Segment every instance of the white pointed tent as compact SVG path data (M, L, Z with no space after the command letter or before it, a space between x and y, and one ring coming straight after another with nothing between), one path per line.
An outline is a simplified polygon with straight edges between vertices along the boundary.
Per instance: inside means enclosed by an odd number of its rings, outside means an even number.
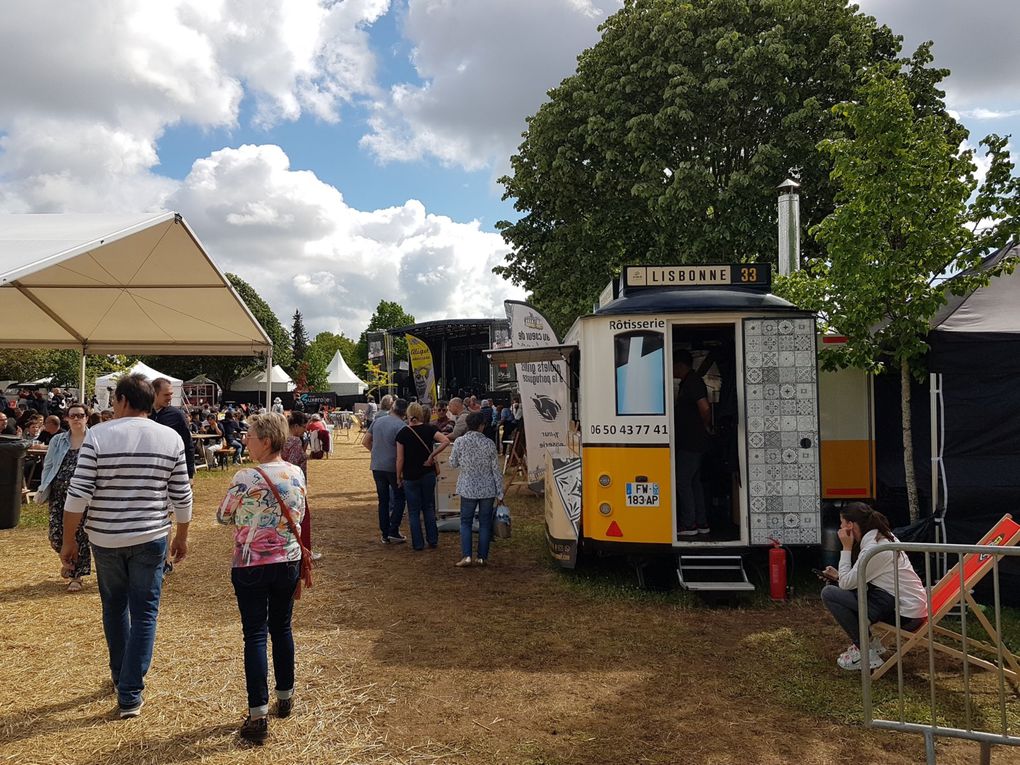
M338 395L359 395L365 392L368 387L350 368L338 350L326 368L328 389Z
M84 387L84 354L196 354L249 356L266 353L267 368L271 366L272 342L179 214L170 211L153 214L26 214L0 215L0 326L4 327L0 348L46 348L77 349L83 353L79 380Z
M180 406L182 402L182 380L158 371L137 360L127 372L116 372L97 377L95 381L95 390L99 408L104 409L110 406L110 391L115 388L120 378L126 374L141 374L149 381L159 378L170 380L173 392L173 396L171 400L171 405Z
M245 377L236 380L231 386L231 391L240 392L261 391L266 389L266 374L264 370L258 370ZM289 392L294 390L296 385L287 373L280 366L276 365L272 367L271 381L273 393Z

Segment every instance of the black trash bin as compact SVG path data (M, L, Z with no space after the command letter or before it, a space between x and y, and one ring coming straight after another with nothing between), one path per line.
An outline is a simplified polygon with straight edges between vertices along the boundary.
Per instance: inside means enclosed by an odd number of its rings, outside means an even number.
M0 529L16 528L20 520L24 471L24 460L30 442L15 436L0 435Z

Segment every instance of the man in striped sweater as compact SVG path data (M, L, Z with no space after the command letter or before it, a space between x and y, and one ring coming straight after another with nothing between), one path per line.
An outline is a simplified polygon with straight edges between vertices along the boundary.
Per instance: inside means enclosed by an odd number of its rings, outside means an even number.
M188 528L192 511L192 496L182 438L173 430L148 419L154 397L153 387L143 376L136 374L120 378L114 394L115 419L91 428L82 445L74 475L70 481L64 511L64 529L71 543L62 545L61 558L68 565L78 556L74 535L87 508L85 528L92 545L102 605L104 631L109 651L112 679L117 690L121 718L135 717L141 712L144 677L151 662L168 540L172 525L170 508L177 519L177 530L168 548L175 563L187 555Z

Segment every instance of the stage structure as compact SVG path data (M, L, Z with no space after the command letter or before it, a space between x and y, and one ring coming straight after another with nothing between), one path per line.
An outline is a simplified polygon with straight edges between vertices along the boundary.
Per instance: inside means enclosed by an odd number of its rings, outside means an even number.
M511 391L516 389L513 365L490 363L483 350L505 346L509 341L509 322L505 319L449 319L414 324L389 330L388 335L402 337L408 333L420 339L428 345L437 368L438 396L444 399L459 395L479 395L492 394L498 398L508 398Z

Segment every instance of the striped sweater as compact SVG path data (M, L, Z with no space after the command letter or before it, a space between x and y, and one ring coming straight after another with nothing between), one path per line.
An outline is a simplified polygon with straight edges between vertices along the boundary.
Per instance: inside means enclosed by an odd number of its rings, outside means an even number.
M85 527L91 542L100 547L125 547L151 541L168 535L172 524L169 515L171 508L180 523L190 522L192 512L192 495L181 437L174 430L141 417L124 417L100 424L89 430L81 447L75 472L69 484L64 511L81 514L88 509Z

